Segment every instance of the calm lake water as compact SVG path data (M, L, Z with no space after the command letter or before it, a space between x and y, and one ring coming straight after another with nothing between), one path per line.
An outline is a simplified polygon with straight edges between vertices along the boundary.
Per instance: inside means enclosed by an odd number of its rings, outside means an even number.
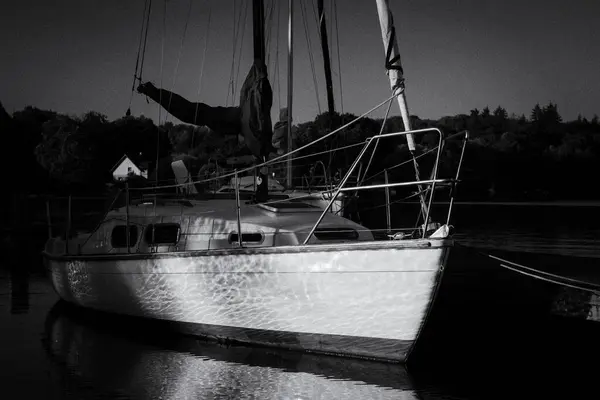
M431 322L416 353L418 360L409 370L398 365L244 347L226 347L176 335L155 334L109 317L78 312L60 302L43 274L0 272L0 399L299 399L470 399L503 398L573 398L598 391L597 378L600 368L600 302L595 294L576 289L563 288L509 271L485 259L485 254L492 253L538 268L600 284L600 207L530 206L488 206L459 204L455 213L456 238L462 246L451 258ZM22 260L6 261L4 267L17 266Z

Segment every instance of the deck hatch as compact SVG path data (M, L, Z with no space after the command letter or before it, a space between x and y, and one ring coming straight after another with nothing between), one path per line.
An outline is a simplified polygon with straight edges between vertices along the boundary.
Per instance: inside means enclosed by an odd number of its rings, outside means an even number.
M258 204L258 207L262 208L268 211L275 213L288 213L311 212L321 212L322 209L314 205L297 201L291 201L286 203L284 202L274 203Z

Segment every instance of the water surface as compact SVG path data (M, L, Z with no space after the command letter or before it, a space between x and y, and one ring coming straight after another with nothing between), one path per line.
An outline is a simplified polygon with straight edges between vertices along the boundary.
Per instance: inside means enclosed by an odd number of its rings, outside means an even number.
M109 398L132 399L429 399L528 398L572 398L595 388L594 379L598 373L600 302L596 294L524 278L476 258L473 251L488 252L516 257L530 266L571 272L590 280L598 278L600 207L487 206L458 205L455 217L458 241L469 248L451 259L431 322L418 351L422 360L409 370L397 365L245 347L227 347L173 334L141 331L133 324L95 313L79 312L59 301L43 274L26 274L18 259L5 262L5 266L21 272L0 272L0 399L90 399ZM550 309L560 319L547 323L534 317Z

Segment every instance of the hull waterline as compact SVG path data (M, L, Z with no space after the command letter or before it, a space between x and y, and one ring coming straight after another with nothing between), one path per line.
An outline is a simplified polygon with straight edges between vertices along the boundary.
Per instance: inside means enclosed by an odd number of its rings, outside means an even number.
M169 325L186 334L257 345L282 347L287 349L398 362L405 362L418 337L432 304L452 242L448 240L413 240L330 245L289 246L272 248L235 249L219 251L61 256L44 255L54 288L63 300L85 308L154 320Z

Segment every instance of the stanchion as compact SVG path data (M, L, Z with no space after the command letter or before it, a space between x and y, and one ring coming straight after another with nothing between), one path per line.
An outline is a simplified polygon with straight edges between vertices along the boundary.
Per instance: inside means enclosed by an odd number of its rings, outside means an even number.
M72 197L70 194L68 197L68 211L67 220L66 233L65 237L66 237L65 243L66 247L66 254L69 254L69 239L71 227L71 215Z
M388 171L387 169L384 169L385 185L386 185L385 189L386 209L387 232L387 233L391 235L391 218L390 199L390 190L388 186L387 185L389 184Z
M238 237L238 243L241 248L242 246L242 241L241 222L241 218L240 213L241 215L240 204L239 183L237 170L236 168L234 177L235 181L235 193L236 203L237 215Z
M125 192L126 202L126 240L127 252L130 253L130 237L129 216L129 185L127 181L125 183L126 194Z

